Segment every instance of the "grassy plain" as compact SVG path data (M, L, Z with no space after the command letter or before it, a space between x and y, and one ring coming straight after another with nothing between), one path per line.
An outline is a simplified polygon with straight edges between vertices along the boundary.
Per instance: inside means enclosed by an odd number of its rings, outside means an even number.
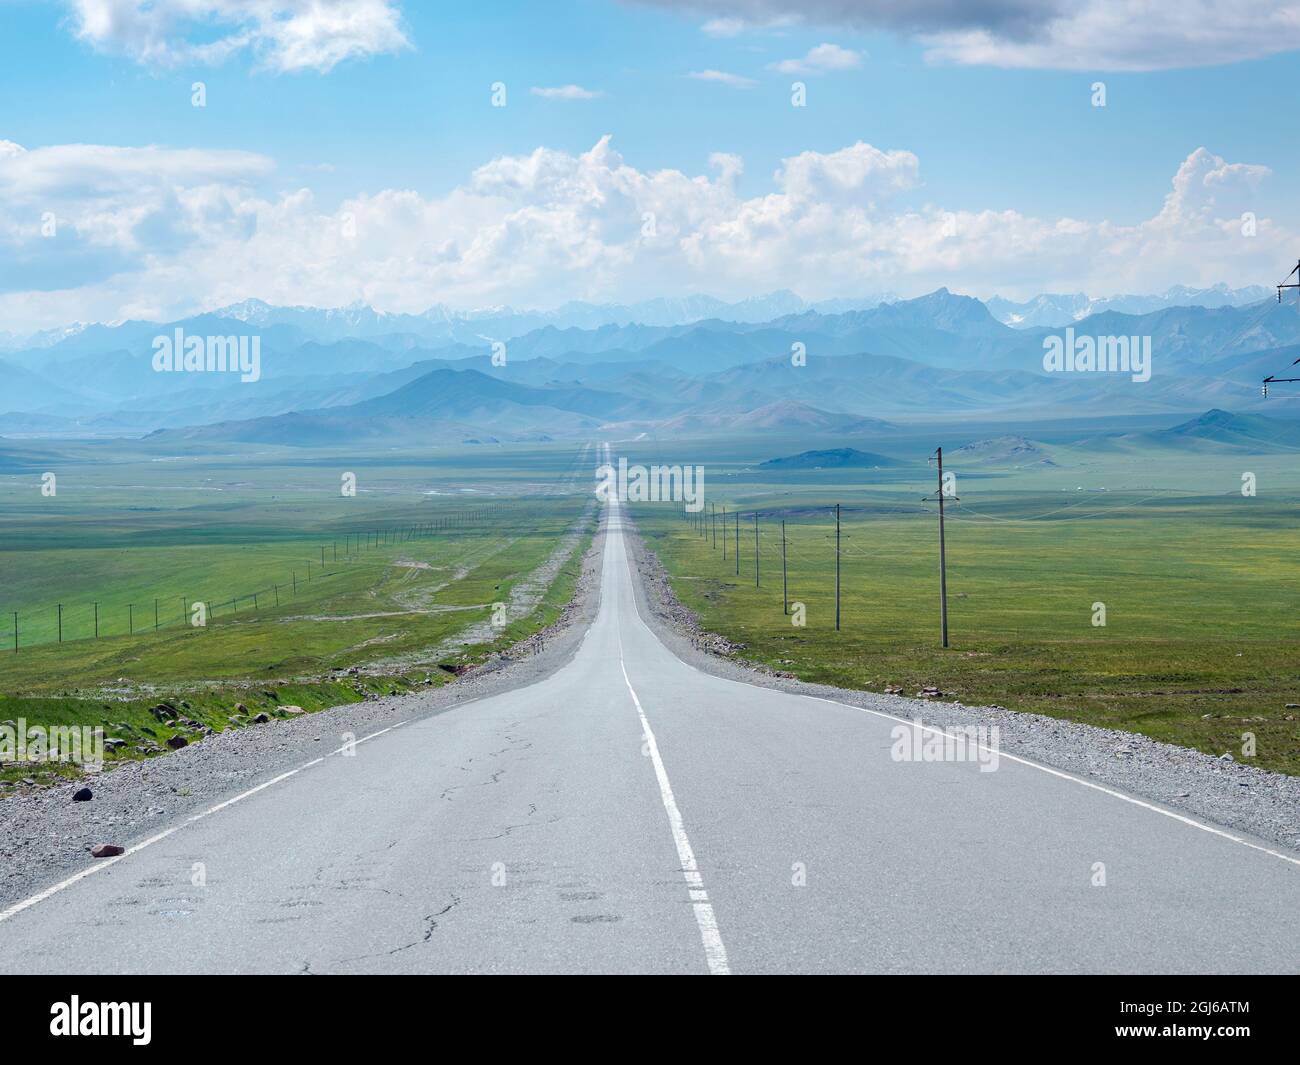
M710 507L740 512L740 573L735 572L735 523L728 525L727 560L713 543L711 516L702 538L669 504L633 507L640 528L668 568L680 598L700 615L703 626L743 645L742 656L808 680L873 691L900 685L909 696L930 684L966 703L998 705L1130 731L1285 772L1300 773L1300 709L1300 657L1296 621L1300 582L1296 517L1300 510L1300 480L1291 455L1190 454L1175 450L1054 447L1055 466L1016 470L966 462L948 452L959 499L949 505L947 528L950 649L939 647L937 508L921 499L937 490L922 442L876 440L859 446L912 461L899 470L765 472L758 461L801 449L795 442L756 441L721 454L682 443L672 458L706 464ZM841 630L834 630L834 502L842 503ZM789 597L807 610L804 628L783 614L780 525L786 520ZM761 587L755 587L753 511L759 511ZM1259 489L1253 498L1240 491L1243 472L1255 473ZM1255 756L1242 753L1246 733L1255 736ZM1093 624L1103 603L1106 624Z
M202 726L227 728L236 703L273 713L285 703L312 709L412 686L445 683L456 670L549 624L571 591L589 529L564 567L527 598L504 627L491 627L492 605L506 602L576 526L588 502L589 461L575 444L507 453L501 448L392 453L368 459L285 449L230 455L159 455L139 446L41 443L44 451L56 451L57 495L43 497L35 470L0 475L0 718L44 725L104 725L107 734L132 741L122 756L133 756L177 732L149 715L149 707L165 699ZM30 776L32 766L0 767L0 780ZM356 496L340 492L344 472L357 475ZM192 625L194 603L204 603L206 625ZM13 613L19 616L18 651L13 650ZM58 642L59 603L63 604L63 643Z

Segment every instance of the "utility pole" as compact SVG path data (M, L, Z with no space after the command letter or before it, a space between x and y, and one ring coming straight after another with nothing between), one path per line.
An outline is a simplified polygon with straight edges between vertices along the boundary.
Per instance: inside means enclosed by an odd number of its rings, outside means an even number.
M158 600L156 597L154 601L155 625L155 631L157 631L159 627L159 619Z
M938 491L937 495L939 524L940 588L941 634L941 647L949 648L949 636L947 602L946 571L945 512L945 489L942 462L942 449L940 446L933 457L937 463L938 475ZM954 501L959 497L953 496Z
M724 561L727 559L727 540L726 517L725 504L722 510L722 545L723 553L722 557Z
M712 546L715 551L717 547L717 516L716 503L711 503L711 520Z
M734 544L735 566L735 573L738 577L740 573L740 566L739 547L740 525L739 510L735 514L735 540Z
M97 640L99 636L98 613L98 602L94 602L94 636Z
M57 604L58 626L58 642L62 643L62 604Z
M14 653L17 654L19 647L19 616L17 611L13 612L14 622Z
M781 519L782 570L783 600L783 615L789 615L787 558L785 524L785 519Z
M835 627L836 631L840 631L841 625L841 539L840 504L836 503L835 508L836 529L835 536Z
M1300 261L1287 276L1283 283L1277 284L1277 302L1282 304L1283 289L1295 289L1300 290ZM1277 378L1271 375L1263 380L1261 392L1263 397L1268 398L1268 387L1270 383L1296 383L1300 378ZM1293 284L1289 281L1294 275L1297 279ZM1300 358L1292 362L1293 366L1300 362Z
M1284 289L1300 289L1300 261L1297 264L1288 275L1284 283L1277 284L1277 294L1278 302L1282 303L1282 293ZM1292 276L1297 276L1297 281L1294 283L1289 283Z
M760 586L759 559L760 550L759 537L759 515L757 511L754 512L754 531L755 553L755 580L756 588Z
M128 604L128 613L129 635L133 635L133 604Z

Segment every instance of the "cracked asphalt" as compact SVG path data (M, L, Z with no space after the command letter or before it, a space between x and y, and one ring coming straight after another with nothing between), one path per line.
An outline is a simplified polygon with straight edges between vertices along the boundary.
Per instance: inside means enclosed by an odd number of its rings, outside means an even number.
M643 620L617 504L606 510L599 611L569 658L544 677L436 711L409 704L410 716L263 780L256 788L174 817L117 859L78 868L0 922L0 972L551 973L872 972L1195 972L1300 970L1300 864L1265 840L1195 822L1154 803L1007 756L992 773L973 761L900 761L893 757L895 720L882 712L702 672L674 653Z

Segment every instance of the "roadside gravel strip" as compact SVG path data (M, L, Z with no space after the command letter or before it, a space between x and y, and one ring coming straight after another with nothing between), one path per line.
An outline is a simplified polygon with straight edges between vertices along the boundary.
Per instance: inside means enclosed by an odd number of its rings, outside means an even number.
M774 689L826 699L945 729L960 726L996 726L999 731L999 750L1147 800L1190 817L1267 840L1300 856L1300 778L1267 771L1119 730L1110 730L995 706L971 707L956 703L837 688L778 676L763 668L726 656L730 646L723 637L702 631L693 612L679 603L662 565L628 520L624 539L641 580L633 582L643 619L678 657L706 673Z
M0 910L96 863L88 849L102 842L127 847L337 749L352 736L358 740L416 719L436 715L465 703L536 683L571 659L598 610L604 531L599 529L585 557L574 596L556 623L438 689L338 706L307 715L221 732L180 750L148 760L124 763L88 780L0 800ZM73 803L72 793L88 784L95 795L90 802Z

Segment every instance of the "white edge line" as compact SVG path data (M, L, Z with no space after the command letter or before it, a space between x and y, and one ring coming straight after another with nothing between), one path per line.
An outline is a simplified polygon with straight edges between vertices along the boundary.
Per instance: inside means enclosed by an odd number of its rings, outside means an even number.
M1007 752L1001 749L994 750L976 742L975 746L981 750L1091 789L1159 814L1246 847L1272 856L1300 867L1300 859L1237 836L1225 830L1097 783ZM935 727L923 725L918 720L910 720L880 711L857 706L818 696L800 694L800 697L870 714L953 739L962 738Z
M286 772L219 803L129 847L122 854L106 859L99 859L66 879L0 912L0 923L47 899L89 876L105 869L193 824L323 762L328 758L389 732L407 722L403 721L373 733Z
M1269 847L1252 842L1225 830L1113 789L1000 749L995 752L986 746L976 743L980 750L1005 758L1056 777L1102 793L1185 824L1229 841L1300 867L1300 859ZM642 617L639 603L634 593L633 601L638 620L667 653L700 675L727 683L758 688L797 698L806 699L865 713L965 742L971 742L968 738L956 736L941 729L881 711L859 706L820 696L788 691L709 673L682 658L664 643ZM625 551L625 559L630 563Z

